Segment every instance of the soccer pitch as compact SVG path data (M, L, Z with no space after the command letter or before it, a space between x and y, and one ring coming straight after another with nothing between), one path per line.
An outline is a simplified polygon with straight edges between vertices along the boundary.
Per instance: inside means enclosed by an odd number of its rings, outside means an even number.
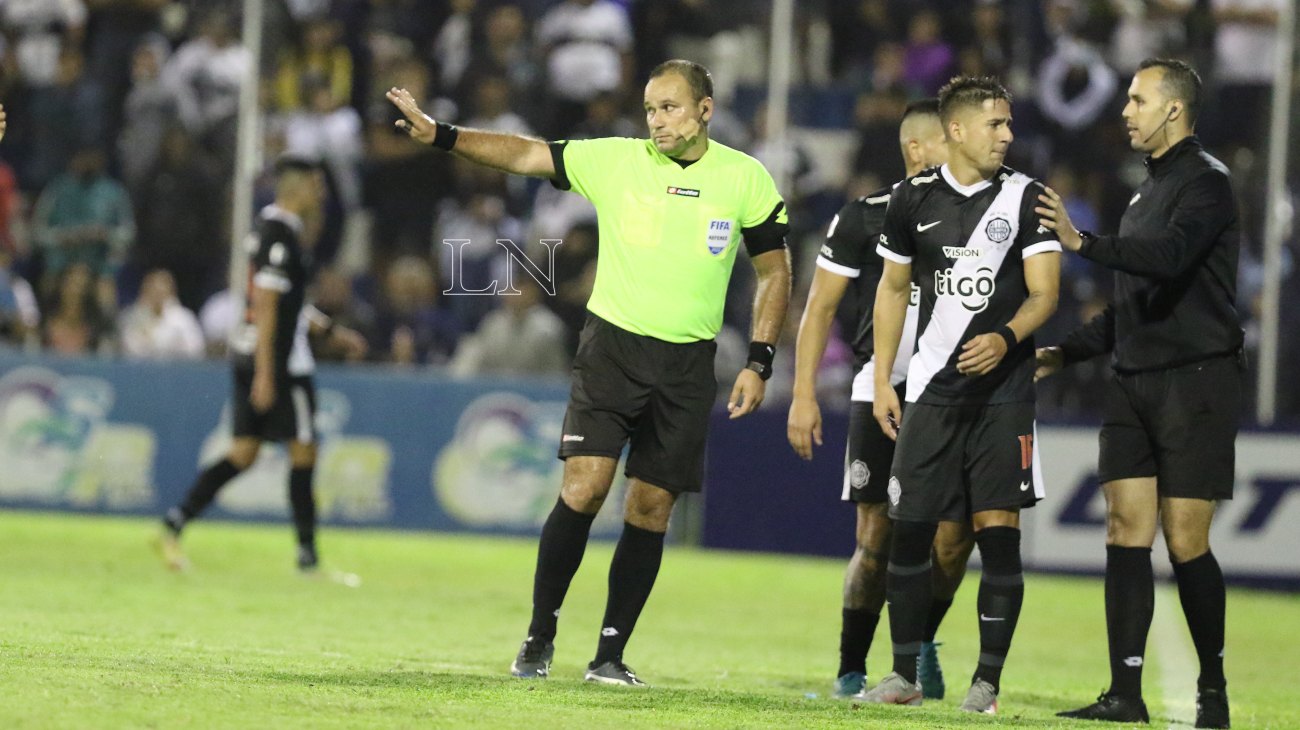
M566 602L550 681L513 681L506 673L527 625L534 541L325 529L320 540L324 563L362 576L359 589L295 575L290 527L198 523L186 535L193 571L178 576L164 571L147 545L156 524L147 520L0 512L0 728L424 728L437 727L922 728L988 726L1097 728L1097 724L1057 722L1052 713L1091 701L1107 682L1101 581L1029 575L1022 619L1003 680L1000 716L970 717L957 712L978 649L974 605L978 575L969 575L940 634L949 697L920 708L867 707L826 697L838 657L840 561L720 553L670 547L654 594L628 648L627 660L654 688L637 690L586 685L580 677L594 650L603 604L610 545L593 544ZM1300 666L1300 613L1295 596L1235 590L1229 593L1227 666L1234 728L1300 728L1300 710L1293 691ZM1147 698L1156 727L1191 722L1196 662L1173 590L1160 588L1146 674ZM883 620L868 664L873 683L888 671L888 633Z

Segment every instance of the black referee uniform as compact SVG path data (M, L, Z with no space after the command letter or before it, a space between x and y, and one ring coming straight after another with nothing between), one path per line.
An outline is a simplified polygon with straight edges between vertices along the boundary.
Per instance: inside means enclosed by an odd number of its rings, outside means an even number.
M1214 501L1233 497L1236 436L1241 408L1244 364L1241 330L1235 305L1239 241L1238 215L1227 168L1204 150L1196 136L1187 136L1157 158L1147 157L1148 178L1133 195L1116 237L1081 233L1080 255L1115 270L1114 302L1100 315L1068 336L1060 346L1065 365L1110 351L1113 371L1104 395L1099 462L1100 482L1155 478L1156 497ZM1105 599L1112 685L1094 705L1060 715L1084 719L1145 720L1148 714L1140 696L1146 639L1153 618L1154 580L1149 545L1133 545L1134 534L1121 524L1121 536L1107 544ZM1223 657L1226 598L1222 572L1212 552L1177 556L1171 539L1170 554L1182 604L1199 659L1197 727L1229 727ZM1208 545L1208 523L1191 528L1165 517L1165 530L1179 542ZM1116 519L1145 524L1151 514L1127 502L1111 506L1108 529Z
M1163 156L1145 160L1150 177L1135 191L1116 237L1084 234L1080 255L1115 270L1114 302L1094 320L1070 334L1060 345L1067 365L1111 351L1114 374L1107 388L1100 442L1100 478L1103 483L1125 478L1157 477L1160 496L1230 500L1233 490L1235 439L1242 402L1242 331L1235 306L1239 240L1238 216L1226 166L1206 152L1194 135L1178 143Z

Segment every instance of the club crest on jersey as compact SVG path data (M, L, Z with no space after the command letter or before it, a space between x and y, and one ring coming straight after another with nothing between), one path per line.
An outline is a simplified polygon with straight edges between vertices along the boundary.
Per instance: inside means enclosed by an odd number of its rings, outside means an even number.
M901 498L901 485L897 477L891 475L887 488L887 494L892 505L897 506L899 505Z
M987 267L981 267L972 275L959 275L952 267L935 274L934 283L936 295L942 297L957 297L966 310L977 313L987 308L989 300L996 288L993 270Z
M852 462L850 466L850 483L853 488L860 489L867 485L870 475L870 470L864 461L857 459Z
M710 254L716 256L725 251L731 240L733 221L724 219L714 219L710 221L706 238L706 244Z
M986 226L985 233L988 239L994 243L1002 243L1006 241L1010 238L1012 231L1012 226L1005 218L995 217L988 222Z

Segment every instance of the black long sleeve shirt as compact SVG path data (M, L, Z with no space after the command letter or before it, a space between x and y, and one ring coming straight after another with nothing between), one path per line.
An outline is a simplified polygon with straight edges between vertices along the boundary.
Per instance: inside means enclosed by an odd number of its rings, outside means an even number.
M1067 365L1110 351L1114 370L1123 373L1167 369L1234 352L1241 348L1243 337L1235 305L1240 234L1236 206L1227 168L1205 150L1194 135L1177 143L1159 158L1147 158L1148 179L1138 188L1122 218L1118 236L1085 236L1080 254L1115 271L1114 299L1104 312L1066 337L1061 345Z

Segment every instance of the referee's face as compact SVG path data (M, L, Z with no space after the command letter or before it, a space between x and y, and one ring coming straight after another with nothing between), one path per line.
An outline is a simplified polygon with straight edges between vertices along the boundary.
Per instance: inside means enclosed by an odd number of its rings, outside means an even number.
M659 151L668 157L681 157L706 138L706 124L712 114L712 99L708 97L696 100L688 83L680 74L670 72L651 79L645 87L644 100L644 109L650 136Z
M1128 90L1128 100L1122 112L1131 148L1139 152L1149 153L1158 149L1167 141L1166 128L1175 111L1171 106L1170 100L1160 88L1164 71L1156 66L1138 71L1134 76Z
M1003 164L1010 144L1014 138L1010 126L1012 121L1010 105L1005 99L984 100L981 105L960 110L950 126L950 139L955 145L955 149L950 149L950 154L959 154L986 177L993 175Z

